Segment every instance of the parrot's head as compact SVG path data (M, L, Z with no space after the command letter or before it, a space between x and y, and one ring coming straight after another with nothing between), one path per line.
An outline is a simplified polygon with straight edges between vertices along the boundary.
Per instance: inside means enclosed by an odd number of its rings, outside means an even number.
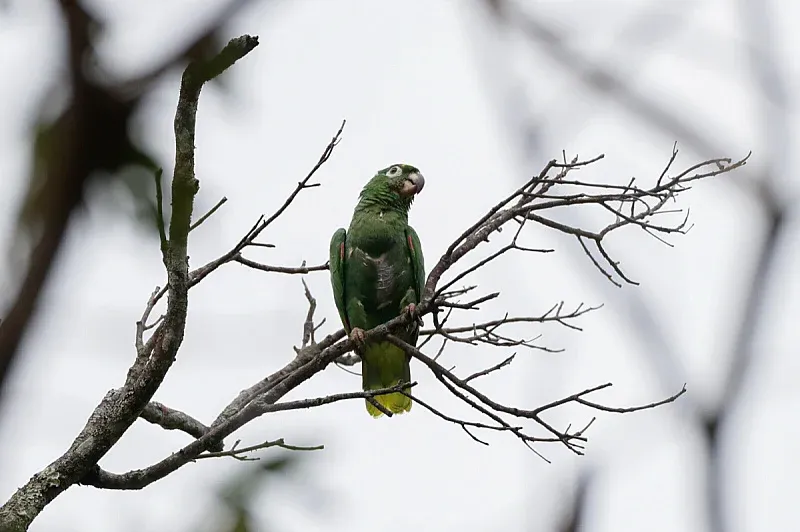
M424 177L416 167L406 164L395 164L379 171L367 184L361 192L361 198L374 205L379 205L389 208L399 208L407 213L415 196L422 191L425 183Z

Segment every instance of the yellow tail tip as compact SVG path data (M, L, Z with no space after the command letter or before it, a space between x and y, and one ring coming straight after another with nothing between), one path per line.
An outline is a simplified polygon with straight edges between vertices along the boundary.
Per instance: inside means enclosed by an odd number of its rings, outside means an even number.
M412 399L404 394L395 392L395 393L386 394L375 396L374 399L387 410L395 414L401 414L410 411L412 404ZM376 407L367 400L365 400L367 410L373 418L377 418L383 416L383 412Z

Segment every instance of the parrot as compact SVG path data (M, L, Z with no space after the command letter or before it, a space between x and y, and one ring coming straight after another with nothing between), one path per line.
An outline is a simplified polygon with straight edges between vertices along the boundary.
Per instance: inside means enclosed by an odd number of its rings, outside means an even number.
M425 183L424 177L416 167L406 164L395 164L377 172L362 189L348 229L340 228L335 231L330 242L329 266L334 299L342 324L362 362L362 390L367 391L391 387L403 382L410 382L410 355L387 340L365 341L364 332L405 313L412 318L410 324L394 334L414 347L418 339L420 321L415 309L421 300L425 284L424 260L419 237L408 221L408 213L415 196L421 192ZM375 400L389 412L399 414L410 411L412 401L408 396L395 392L374 396ZM383 412L366 399L367 412L375 418L381 417Z

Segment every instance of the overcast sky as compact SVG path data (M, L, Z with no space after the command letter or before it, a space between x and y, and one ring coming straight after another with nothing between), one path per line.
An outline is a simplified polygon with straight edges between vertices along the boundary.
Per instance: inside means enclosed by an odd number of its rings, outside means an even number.
M427 181L410 214L430 265L470 222L561 150L587 157L605 152L606 160L580 174L585 179L614 182L657 177L676 139L644 127L616 104L588 94L549 59L524 52L513 40L500 42L468 2L256 1L227 27L227 35L256 34L262 44L201 95L197 129L198 212L227 195L227 205L190 236L191 266L196 267L229 249L261 214L274 211L315 162L344 117L348 122L341 145L318 175L323 187L307 190L262 239L278 246L246 253L268 264L323 263L332 231L348 224L360 187L379 169L399 161L419 166ZM576 457L556 445L537 447L554 463L546 464L509 435L489 434L487 448L420 408L392 419L371 420L360 400L307 411L264 416L235 434L245 445L280 437L297 444L325 444L326 449L306 456L298 483L264 490L258 512L286 531L551 530L579 468L601 466L588 512L593 531L702 531L702 442L679 404L626 416L600 415L590 430L587 457ZM133 328L153 287L165 281L156 239L122 212L133 210L119 191L96 197L87 213L77 217L0 411L0 499L4 499L68 447L105 391L121 385L133 357ZM735 1L687 1L677 34L653 49L639 44L669 21L656 10L648 22L631 23L648 1L537 2L537 12L593 58L616 58L620 73L636 78L635 88L702 126L734 158L755 151L745 179L756 175L767 153L743 44L748 42ZM485 379L482 390L508 403L528 408L609 380L615 384L596 399L621 406L654 401L677 390L663 388L624 324L625 310L571 240L531 227L525 244L559 249L558 254L511 257L473 275L484 291L502 291L502 299L461 322L513 313L540 314L559 301L607 306L581 319L582 333L551 327L520 331L566 351L558 355L522 350L509 370ZM618 234L609 246L641 287L627 287L653 300L680 358L692 404L711 405L717 398L734 308L742 294L729 289L748 277L760 222L752 203L731 185L707 183L683 196L681 207L690 207L695 227L671 249L633 231ZM255 272L232 263L191 291L186 338L175 365L155 399L209 423L237 392L289 361L300 339L306 307L299 278ZM770 330L757 338L759 355L728 451L733 530L788 530L800 515L793 493L800 470L797 391L796 325L798 281L785 274L768 307ZM0 235L10 235L28 165L29 127L48 85L60 75L64 43L57 11L45 0L14 1L0 19L0 56L5 72L0 103ZM31 531L195 530L206 521L219 484L248 464L222 459L194 463L139 492L118 492L73 486L40 514ZM216 1L92 1L109 26L99 51L104 64L120 77L148 69L208 15ZM146 466L187 444L187 437L138 421L100 464L115 473ZM173 152L172 125L180 72L165 77L138 117L138 133L170 174ZM772 1L776 50L786 67L790 153L798 153L796 100L800 39L792 34L800 9L793 1ZM361 388L359 378L332 367L288 395L295 399ZM465 375L511 354L490 349L457 347L445 352L441 361ZM417 394L453 414L470 414L421 367L411 364ZM327 334L339 328L326 272L307 276ZM533 116L541 125L523 154L512 124L514 113ZM588 422L593 412L567 407L549 418L561 426ZM509 72L530 107L496 99L509 92ZM797 252L781 254L780 272L797 271ZM701 156L687 148L677 161L686 167ZM780 160L780 171L799 161ZM0 275L4 295L10 278Z

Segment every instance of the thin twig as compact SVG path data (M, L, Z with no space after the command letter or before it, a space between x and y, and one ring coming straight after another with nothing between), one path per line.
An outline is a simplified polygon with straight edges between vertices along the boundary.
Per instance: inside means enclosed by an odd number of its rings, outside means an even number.
M329 269L329 264L327 263L319 265L294 267L274 266L262 264L245 258L240 255L236 255L233 260L241 264L264 272L290 274L306 274L318 271L325 271Z
M469 382L475 379L501 369L511 363L515 357L516 353L515 353L510 356L499 363L491 367L481 371L474 373L467 377L462 380L465 382ZM435 357L433 360L436 361Z
M166 234L164 214L163 211L163 200L162 181L163 169L159 168L154 173L154 177L156 193L156 221L159 234L162 256L166 255L168 247L168 242Z
M238 448L239 441L236 442L232 448L226 451L207 452L197 456L196 459L202 459L222 457L230 457L244 461L258 460L258 457L244 457L245 454L259 450L274 447L278 447L289 450L296 451L310 451L323 450L325 445L309 446L301 446L286 444L283 438L264 442L260 444L242 448Z
M223 196L214 207L213 207L193 224L190 226L189 231L191 232L199 226L204 222L211 216L223 205L227 202L227 197Z

